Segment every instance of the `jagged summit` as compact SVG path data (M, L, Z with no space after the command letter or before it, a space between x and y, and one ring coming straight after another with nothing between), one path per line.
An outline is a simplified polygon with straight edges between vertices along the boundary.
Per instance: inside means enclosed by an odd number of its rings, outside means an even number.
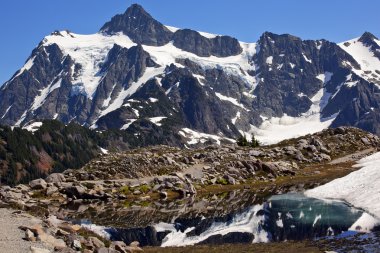
M154 138L156 144L162 143L171 144L180 142L192 145L210 140L219 143L227 138L232 142L240 133L255 134L263 143L271 143L284 139L321 130L330 126L352 125L380 134L380 121L377 116L380 109L380 100L376 94L380 91L380 74L379 41L370 33L364 33L360 42L358 38L339 44L323 40L305 40L289 34L277 35L266 31L256 43L245 43L234 38L166 26L156 20L139 5L134 4L122 14L117 15L104 25L98 34L82 35L66 31L56 32L44 38L23 66L0 90L0 123L15 126L27 126L45 119L56 119L65 123L74 122L99 130L116 129L125 130L136 137L128 139L142 144Z
M102 27L100 31L107 34L115 34L121 32L128 36L136 43L154 46L161 46L168 43L170 41L172 33L169 29L162 24L156 20L148 13L143 9L143 7L137 4L134 4L128 8L124 14L120 14L115 16L108 22Z
M362 36L359 39L359 41L363 43L363 44L367 44L371 43L375 40L379 40L375 35L371 33L366 31L367 32L364 32Z

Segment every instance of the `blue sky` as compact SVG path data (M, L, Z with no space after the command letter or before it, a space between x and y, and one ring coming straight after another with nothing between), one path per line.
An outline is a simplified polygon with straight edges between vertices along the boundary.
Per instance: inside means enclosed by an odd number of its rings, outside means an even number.
M23 64L35 46L47 35L56 30L68 29L75 33L81 33L85 34L97 32L103 24L116 14L124 12L127 7L134 3L139 3L154 17L163 23L169 25L214 33L230 35L243 41L252 42L257 40L264 31L270 31L276 33L289 33L305 39L317 39L324 38L336 42L340 42L359 36L365 31L369 31L380 37L380 1L376 0L265 0L258 1L252 0L139 0L132 1L125 0L0 0L0 32L1 36L0 53L0 85L10 78Z

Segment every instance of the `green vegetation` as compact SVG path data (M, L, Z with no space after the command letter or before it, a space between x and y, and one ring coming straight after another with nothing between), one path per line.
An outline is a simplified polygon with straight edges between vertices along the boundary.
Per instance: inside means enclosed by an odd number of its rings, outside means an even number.
M248 147L248 146L254 148L260 146L260 144L258 140L256 139L254 135L252 135L252 137L251 141L248 141L246 135L244 134L239 136L236 141L239 146Z
M217 184L226 185L228 184L228 181L224 178L218 178L216 182Z

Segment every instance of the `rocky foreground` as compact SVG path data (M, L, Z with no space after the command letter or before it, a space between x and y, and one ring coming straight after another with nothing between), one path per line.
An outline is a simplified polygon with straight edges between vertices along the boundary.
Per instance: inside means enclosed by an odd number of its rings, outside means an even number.
M21 184L14 187L4 186L0 188L1 201L7 206L30 212L40 217L44 222L19 227L25 232L25 239L32 242L39 241L58 252L133 252L142 251L137 241L128 246L123 242L111 242L93 233L78 225L74 225L65 220L69 215L65 207L71 203L80 203L97 200L106 203L113 208L115 203L132 201L136 205L143 205L158 199L165 199L169 202L186 197L243 189L260 192L269 191L273 192L301 191L347 174L355 169L351 167L358 159L377 151L380 146L380 139L376 136L354 128L329 129L316 134L282 142L277 145L257 148L239 147L235 145L221 146L211 146L195 150L185 150L164 146L145 148L123 153L113 153L99 157L79 170L66 170L63 174L53 173L46 178L31 181L28 185ZM45 248L34 252L48 252Z

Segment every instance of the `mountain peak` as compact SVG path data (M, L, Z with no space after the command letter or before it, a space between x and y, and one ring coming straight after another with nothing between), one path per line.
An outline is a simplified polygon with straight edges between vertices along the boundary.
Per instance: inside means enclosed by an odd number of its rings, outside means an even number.
M375 38L377 41L378 39L376 36L369 32L364 32L362 36L359 39L359 41L368 46L371 46L374 42Z
M142 16L146 16L153 19L152 17L141 5L137 4L132 4L125 12L123 15L125 15L131 18L141 17Z
M148 45L155 46L161 46L169 42L172 36L172 32L162 24L158 21L153 18L142 6L137 4L133 4L128 8L124 14L120 14L115 16L101 28L100 32L107 34L115 34L121 32L130 37L135 43Z

